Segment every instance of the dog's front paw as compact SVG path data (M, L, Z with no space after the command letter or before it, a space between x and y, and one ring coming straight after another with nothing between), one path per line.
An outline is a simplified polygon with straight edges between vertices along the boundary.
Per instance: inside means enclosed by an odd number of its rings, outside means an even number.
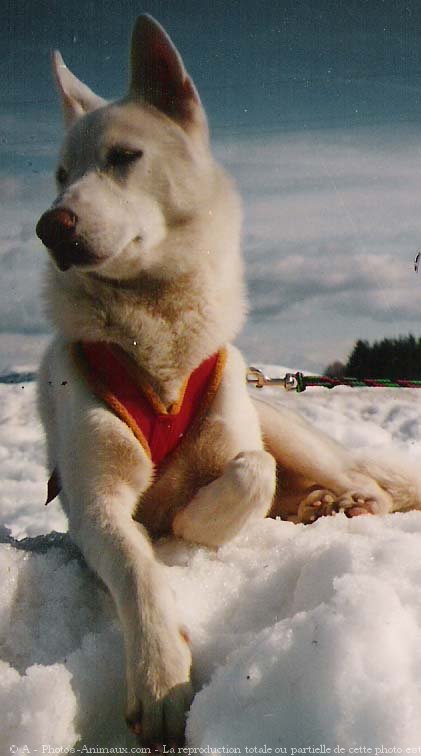
M142 658L137 678L129 688L128 714L125 720L143 747L148 747L154 752L163 752L163 746L176 749L184 744L186 716L193 697L193 688L190 680L191 656L186 634L183 630L179 630L176 637L168 644L168 637L163 645L161 639L149 639L147 656L150 660L146 666Z

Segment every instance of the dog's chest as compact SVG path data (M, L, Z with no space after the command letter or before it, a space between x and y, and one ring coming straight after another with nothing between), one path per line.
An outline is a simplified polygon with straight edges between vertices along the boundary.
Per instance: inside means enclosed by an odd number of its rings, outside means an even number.
M161 535L170 531L173 518L178 510L187 505L198 489L221 474L226 455L218 453L219 444L212 437L215 433L214 425L209 419L209 410L220 385L227 354L224 349L203 361L185 382L178 401L169 409L165 408L146 381L139 381L139 375L133 372L133 366L121 352L103 343L86 342L73 346L74 358L91 391L106 404L112 412L128 425L154 465L155 473L153 482L140 499L136 518L144 524L152 535Z
M211 416L202 416L186 436L181 444L166 460L152 484L139 500L135 519L145 526L153 538L172 533L172 523L177 512L187 506L201 487L207 485L222 474L231 450L229 440L221 431L218 423L214 422Z
M183 385L177 401L168 408L164 406L152 388L125 353L104 342L86 342L73 345L74 358L91 391L107 405L122 420L129 426L158 471L167 457L180 443L193 424L207 411L219 387L226 358L225 350L215 353L206 359L188 376Z

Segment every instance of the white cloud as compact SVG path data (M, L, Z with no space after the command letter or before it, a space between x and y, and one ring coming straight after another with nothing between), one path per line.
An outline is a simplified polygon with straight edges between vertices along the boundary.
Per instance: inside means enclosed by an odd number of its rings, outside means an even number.
M251 303L251 318L239 342L253 358L291 363L298 358L314 369L338 357L344 359L356 338L375 338L418 330L421 311L421 278L414 273L414 258L421 244L421 141L416 129L404 124L397 129L383 128L303 132L272 137L266 141L251 140L222 145L218 152L236 176L244 197L245 215L244 238ZM320 343L319 359L314 357L314 345Z

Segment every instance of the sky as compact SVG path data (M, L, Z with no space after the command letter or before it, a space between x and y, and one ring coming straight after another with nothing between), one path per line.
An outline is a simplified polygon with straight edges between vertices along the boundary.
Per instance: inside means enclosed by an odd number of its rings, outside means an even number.
M413 261L421 245L421 8L417 2L350 1L342 2L196 1L106 2L36 2L21 0L3 3L0 75L0 370L16 364L36 362L48 331L39 297L44 257L34 234L35 221L55 195L51 178L61 134L61 117L50 73L49 52L58 47L70 68L100 94L111 99L124 93L127 79L127 44L133 19L143 10L152 13L170 33L195 81L207 110L216 154L237 179L245 209L244 242L250 298L250 318L239 341L249 360L289 364L294 367L320 370L334 359L345 359L357 338L374 339L411 332L420 335L420 280L414 272Z

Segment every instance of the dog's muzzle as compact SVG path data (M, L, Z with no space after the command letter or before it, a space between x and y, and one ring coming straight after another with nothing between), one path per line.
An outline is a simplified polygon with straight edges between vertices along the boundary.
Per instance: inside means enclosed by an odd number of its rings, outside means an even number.
M58 268L63 271L67 270L74 265L88 265L97 262L96 258L77 234L78 217L73 212L65 208L55 208L44 213L39 220L36 227L36 233L51 254Z

